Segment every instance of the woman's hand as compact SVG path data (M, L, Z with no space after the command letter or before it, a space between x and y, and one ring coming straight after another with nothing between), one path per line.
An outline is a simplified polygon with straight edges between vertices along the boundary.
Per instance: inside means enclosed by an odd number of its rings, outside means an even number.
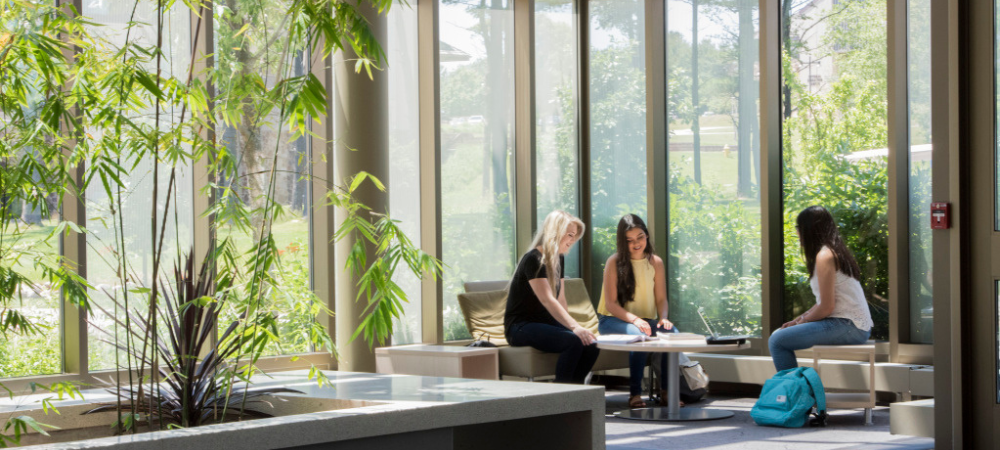
M646 320L639 317L637 317L633 320L632 324L638 328L642 332L646 335L650 336L652 332L651 328Z
M673 329L673 323L668 320L669 319L664 318L659 320L657 327L668 331Z
M783 324L780 328L782 329L790 327L799 324L799 319L797 316L797 318L791 321L789 321Z
M590 345L596 342L596 336L589 330L577 324L572 330L572 331L581 341L585 346Z

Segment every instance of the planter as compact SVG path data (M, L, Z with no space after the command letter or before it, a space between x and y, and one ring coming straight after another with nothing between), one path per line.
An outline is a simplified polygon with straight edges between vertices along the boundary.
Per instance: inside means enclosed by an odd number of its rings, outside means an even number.
M304 395L281 395L272 412L283 416L183 429L107 437L114 414L77 415L93 405L77 401L57 403L62 415L40 417L40 421L67 428L59 433L76 440L59 443L41 443L32 449L110 449L151 450L155 449L212 450L223 448L258 449L363 449L394 448L447 450L472 448L482 450L517 448L521 450L565 448L586 449L604 449L604 395L601 387L411 376L326 372L333 386L320 388L300 370L260 378L255 386L280 385L303 391ZM102 391L85 391L88 401L96 400ZM9 401L0 405L9 414ZM20 408L15 414L27 413Z

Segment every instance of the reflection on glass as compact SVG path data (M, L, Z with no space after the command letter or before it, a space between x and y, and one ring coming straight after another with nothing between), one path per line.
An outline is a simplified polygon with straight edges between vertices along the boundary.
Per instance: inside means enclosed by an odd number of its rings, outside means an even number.
M577 54L574 0L537 0L535 4L535 106L537 226L541 226L547 214L554 210L563 210L578 216L579 178L578 118ZM566 277L580 277L580 245L575 245L566 259Z
M932 235L930 228L929 205L931 201L932 171L930 72L930 0L908 0L908 99L909 121L909 250L910 342L933 344Z
M669 130L668 140L670 232L668 271L672 320L684 331L707 332L696 311L701 306L716 333L759 334L761 329L760 224L760 141L758 116L759 78L755 72L759 61L757 1L745 0L723 4L701 4L678 0L669 0L667 4L667 79Z
M416 2L410 4L395 4L388 14L388 34L389 44L387 49L389 86L389 155L391 160L389 182L389 210L392 218L401 221L400 226L416 246L420 246L420 190L419 155L419 78L414 75L418 73L417 22ZM392 344L407 344L421 341L421 281L408 270L399 270L395 281L405 292L410 302L403 305L402 316L394 321Z
M440 70L442 254L445 266L444 281L444 334L446 340L469 338L457 301L457 294L463 292L463 282L510 279L517 251L514 247L513 174L513 107L514 77L512 0L496 0L489 3L460 3L442 2L440 9Z
M288 2L281 0L263 4L235 2L214 10L215 48L235 50L216 52L216 90L232 104L275 105L263 116L251 111L266 111L264 107L244 106L246 113L239 122L221 121L217 123L218 140L237 159L238 175L220 182L236 194L229 201L238 202L250 212L249 229L241 229L233 223L219 220L214 225L219 243L229 239L240 254L245 255L246 273L254 272L248 254L261 239L266 209L277 208L276 217L266 219L278 254L279 263L272 273L276 281L258 300L245 295L245 285L236 286L239 293L228 300L220 318L220 333L246 310L249 302L257 309L274 313L278 339L267 346L265 355L300 353L310 351L309 330L318 312L311 286L311 228L310 139L303 137L292 140L287 127L282 124L281 105L268 98L264 89L271 90L282 80L307 76L310 70L310 51L306 42L288 42L288 30L283 23Z
M826 207L837 220L841 234L861 267L861 280L874 323L872 339L888 340L888 262L887 187L888 183L887 140L886 2L882 0L860 1L806 2L782 0L784 15L781 49L782 53L783 161L784 246L785 262L783 317L789 321L815 303L794 227L795 217L803 209L814 204Z
M617 224L623 214L635 213L647 221L646 126L646 104L644 36L644 2L637 0L609 0L590 2L590 59L590 91L591 187L592 215L588 232L593 240L592 272L593 299L599 299L606 259L615 251Z
M90 293L96 305L123 320L124 313L114 307L128 305L130 311L146 311L148 303L147 295L136 292L135 288L151 288L154 280L153 266L154 242L150 220L153 206L159 219L169 216L164 229L157 225L157 241L163 236L161 274L169 273L179 252L188 253L192 242L193 217L191 172L189 166L176 167L174 191L167 193L172 168L160 162L155 189L159 194L154 200L154 162L152 156L130 157L118 163L130 169L123 179L120 194L112 187L115 198L110 198L102 183L91 183L85 192L87 217L87 279L93 288ZM124 0L102 0L84 3L82 13L98 26L92 27L91 32L103 39L109 52L125 46L127 36L128 44L148 48L157 44L156 3ZM163 44L162 76L182 79L187 73L190 62L191 35L190 12L183 4L176 4L163 15ZM114 343L125 339L124 328L114 326L114 318L98 313L90 317L88 353L90 370L114 369L117 364L125 365ZM162 109L158 118L160 129L165 130L176 125L180 118L180 111ZM157 118L151 108L130 118L141 126L155 126ZM127 261L128 286L123 286L117 261ZM143 62L146 70L156 73L155 61ZM135 24L129 32L128 25L131 19Z

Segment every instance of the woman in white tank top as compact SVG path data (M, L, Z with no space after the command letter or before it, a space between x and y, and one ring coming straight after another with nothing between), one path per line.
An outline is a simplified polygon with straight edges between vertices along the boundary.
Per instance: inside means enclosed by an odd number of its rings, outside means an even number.
M809 275L811 288L816 297L817 304L795 319L784 324L771 335L768 344L775 367L779 371L798 367L794 351L809 348L815 345L853 345L865 343L870 335L872 320L860 281L860 268L841 237L831 213L821 206L812 206L802 211L797 217L796 226Z

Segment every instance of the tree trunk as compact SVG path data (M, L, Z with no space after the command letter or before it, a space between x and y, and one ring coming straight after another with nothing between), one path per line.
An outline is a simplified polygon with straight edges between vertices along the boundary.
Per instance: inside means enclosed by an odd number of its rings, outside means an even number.
M509 190L507 173L508 151L508 93L506 89L509 85L507 61L511 58L510 52L504 52L505 32L508 19L504 9L503 0L491 0L489 23L489 38L486 42L487 54L489 99L485 125L489 128L488 143L492 161L493 194L500 212L509 214Z

